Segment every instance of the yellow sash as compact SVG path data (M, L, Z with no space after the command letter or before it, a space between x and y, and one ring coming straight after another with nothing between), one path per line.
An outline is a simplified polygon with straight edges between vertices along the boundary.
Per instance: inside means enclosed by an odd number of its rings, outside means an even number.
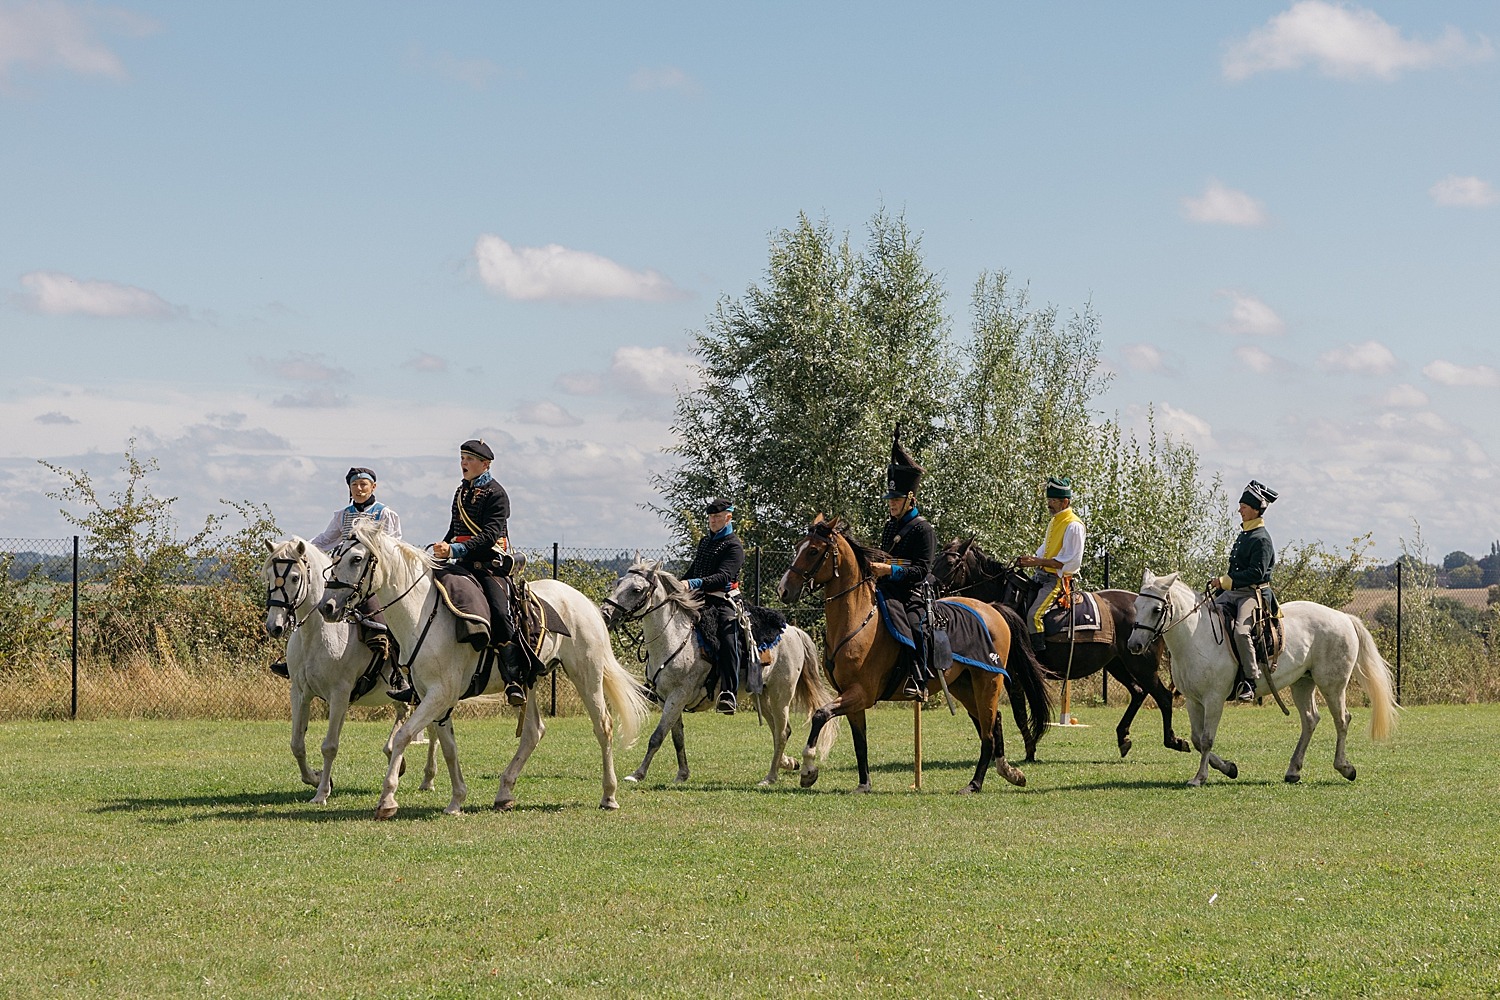
M1058 557L1062 550L1065 531L1071 523L1081 523L1081 519L1069 506L1055 514L1050 520L1046 537L1043 558L1050 559ZM1055 575L1061 575L1060 570L1049 567L1045 570Z

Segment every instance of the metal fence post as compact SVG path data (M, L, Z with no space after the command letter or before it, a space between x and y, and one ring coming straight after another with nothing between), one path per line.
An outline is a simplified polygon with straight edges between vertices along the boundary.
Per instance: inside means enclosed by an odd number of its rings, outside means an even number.
M1396 675L1395 680L1397 705L1401 703L1402 678L1403 588L1403 567L1402 560L1398 560L1396 567L1396 587L1397 591L1396 610Z
M1111 571L1111 554L1108 550L1103 555L1103 590L1111 589L1110 577ZM1101 700L1104 705L1108 706L1108 676L1107 671L1101 670Z
M551 700L550 717L556 717L557 711L557 671L554 667L550 674L551 686ZM559 543L554 541L552 548L552 579L556 580L558 576L559 562Z
M78 697L78 643L79 621L79 536L75 535L72 538L72 601L71 624L71 690L70 719L76 720Z

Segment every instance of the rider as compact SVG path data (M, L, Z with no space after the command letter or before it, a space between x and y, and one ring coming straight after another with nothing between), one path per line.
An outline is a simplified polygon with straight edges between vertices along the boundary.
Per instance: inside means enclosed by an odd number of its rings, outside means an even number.
M899 443L899 423L892 439L891 456L887 471L887 490L883 497L888 501L889 518L882 531L881 546L893 559L888 563L873 563L872 568L878 579L877 588L884 597L887 612L893 621L911 636L913 615L923 598L920 589L928 577L936 556L936 535L933 526L921 515L916 502L915 491L925 471ZM902 694L908 700L925 700L925 658L921 643L917 643L912 670L905 679Z
M1067 477L1048 477L1045 488L1046 506L1052 516L1044 540L1033 555L1020 555L1016 561L1019 566L1036 568L1035 578L1041 586L1027 613L1032 649L1039 654L1045 654L1046 644L1043 628L1043 615L1051 606L1065 586L1081 569L1085 539L1085 528L1082 520L1072 509L1071 479Z
M704 600L700 623L705 635L716 635L721 690L715 710L732 716L737 710L736 695L742 653L738 611L731 595L745 561L744 547L733 528L734 505L723 498L714 498L706 504L705 511L708 516L708 532L700 541L693 560L684 575L686 585L702 593Z
M1258 590L1269 585L1275 561L1274 545L1264 523L1263 516L1268 506L1278 498L1277 492L1252 479L1245 488L1239 502L1238 511L1242 522L1241 531L1231 548L1227 573L1209 581L1206 591L1217 594L1214 604L1231 609L1234 617L1233 639L1248 681L1236 695L1242 700L1249 700L1262 677L1251 636L1251 629L1258 603Z
M508 575L513 561L509 553L508 522L511 507L507 492L489 471L495 455L491 447L481 439L471 439L460 445L460 462L463 480L454 493L449 528L443 540L432 545L433 555L439 559L450 559L479 582L485 594L491 615L491 644L498 646L507 702L513 706L523 706L527 700L522 680L527 662L511 618L508 589L501 577Z
M352 467L346 474L346 483L351 501L349 505L335 512L325 530L311 540L311 544L328 553L342 542L352 538L354 524L361 520L373 521L394 538L401 539L400 517L394 510L374 498L377 482L375 471L365 467ZM389 630L378 606L372 596L359 606L359 639L387 664L391 658ZM388 678L394 691L408 687L404 675L392 668ZM271 665L272 672L284 677L288 676L287 662L283 659Z

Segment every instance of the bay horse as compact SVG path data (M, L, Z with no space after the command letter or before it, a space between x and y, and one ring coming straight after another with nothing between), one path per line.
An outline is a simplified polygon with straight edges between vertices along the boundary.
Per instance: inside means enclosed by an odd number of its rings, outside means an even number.
M791 566L781 578L778 594L787 603L797 600L805 589L823 590L827 641L832 647L826 658L838 697L814 711L807 744L804 748L800 781L803 788L812 786L818 778L817 741L824 727L837 716L847 716L857 759L859 792L871 791L865 711L895 693L901 647L878 620L871 561L889 561L889 556L852 538L843 520L828 521L820 514L796 546ZM980 753L973 778L962 792L980 792L991 761L1000 775L1014 786L1025 786L1025 775L1006 760L998 704L1008 668L1027 695L1017 710L1022 727L1035 741L1045 733L1051 707L1036 661L1023 655L1019 646L1026 638L1013 632L1000 612L986 603L964 598L943 600L957 614L974 613L987 629L993 649L981 653L1000 669L988 670L956 658L945 674L948 690L964 705L979 735ZM928 692L937 691L938 677L928 682Z
M1379 652L1366 626L1355 616L1309 601L1293 601L1281 604L1286 642L1273 672L1263 667L1256 694L1262 696L1270 692L1268 681L1274 678L1277 688L1290 688L1300 718L1302 731L1284 778L1287 783L1298 783L1311 736L1319 720L1313 688L1321 692L1336 727L1334 767L1348 781L1356 780L1356 770L1346 757L1346 740L1350 718L1346 699L1349 680L1356 672L1372 706L1368 734L1377 741L1387 740L1394 731L1399 709L1395 702L1390 667ZM1147 568L1136 604L1136 624L1129 643L1133 651L1142 651L1161 638L1171 652L1173 682L1186 699L1194 746L1201 754L1200 766L1188 786L1202 786L1210 766L1233 779L1239 774L1236 764L1213 753L1214 740L1225 702L1230 698L1238 670L1218 609L1196 595L1175 573L1158 577Z
M288 635L286 651L291 707L291 749L304 783L316 788L311 804L325 805L332 789L332 770L348 708L353 704L364 706L395 705L395 726L401 726L409 707L388 697L383 670L371 677L374 653L359 640L357 624L325 622L314 610L324 597L324 579L332 561L321 549L295 535L278 543L266 542L269 554L261 570L266 589L266 631L273 639ZM328 728L321 745L323 767L315 772L308 767L305 740L313 698L321 698L328 707ZM438 740L430 740L421 790L432 789Z
M372 521L356 520L352 538L336 550L329 586L333 593L318 606L325 619L335 622L372 595L383 607L387 624L410 662L410 676L419 702L405 723L391 736L392 758L374 818L389 819L397 813L398 761L412 738L426 726L436 723L452 781L452 797L444 812L458 814L468 792L457 763L451 713L473 682L481 654L456 638L456 620L433 581L434 558L430 554L393 538ZM531 592L555 608L571 636L546 632L537 654L544 664L561 667L578 691L600 747L603 791L600 809L618 809L612 741L633 742L649 706L631 675L616 661L602 617L590 599L562 581L542 579L529 584ZM515 805L514 788L521 771L545 732L539 698L532 692L524 709L518 749L501 777L493 808L506 811ZM498 669L492 671L482 694L498 690L504 685Z
M1110 589L1094 592L1102 614L1110 614L1114 628L1113 643L1076 643L1070 652L1064 644L1050 643L1041 660L1047 678L1055 681L1085 678L1101 670L1118 681L1129 692L1130 701L1116 728L1117 745L1122 758L1132 750L1131 724L1148 695L1158 707L1163 725L1163 745L1169 750L1188 752L1191 748L1188 742L1175 734L1172 723L1173 695L1160 678L1158 651L1154 646L1136 654L1127 646L1134 622L1136 594L1127 590ZM1025 591L1014 584L1031 585L1025 573L1018 566L991 557L971 538L953 540L939 553L932 570L947 595L964 595L1007 607L1024 616L1027 606L1005 605L1007 592Z
M637 770L623 780L634 783L644 780L652 760L670 731L679 764L675 782L685 782L689 776L682 718L684 711L699 711L712 706L706 684L714 667L694 637L704 598L655 563L637 562L621 577L600 609L611 630L639 621L648 682L662 701L661 722L650 737L645 757ZM763 715L772 737L771 767L761 786L776 784L780 771L797 771L799 763L784 753L791 731L790 717L794 711L808 719L815 708L832 700L834 694L825 683L814 640L801 628L788 624L778 643L771 648L772 660L764 669L764 692L757 696L757 710ZM837 722L825 728L818 741L820 759L825 759L838 731Z

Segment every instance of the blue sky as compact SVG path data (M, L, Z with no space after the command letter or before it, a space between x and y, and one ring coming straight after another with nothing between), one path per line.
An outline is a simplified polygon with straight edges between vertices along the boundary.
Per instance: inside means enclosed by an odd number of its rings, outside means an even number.
M191 526L225 497L269 502L286 529L312 535L343 498L342 471L371 464L414 542L440 537L457 473L456 444L478 434L495 444L519 543L656 545L666 533L646 510L651 472L664 468L674 387L691 380L690 340L716 302L762 279L768 236L805 212L859 238L878 207L905 214L946 283L957 337L968 330L968 292L981 270L1007 270L1039 303L1098 312L1113 383L1101 407L1140 427L1147 405L1235 489L1250 475L1281 489L1275 536L1340 543L1367 530L1390 556L1418 524L1436 556L1457 547L1482 555L1500 531L1492 500L1500 486L1500 57L1500 6L1482 3L800 4L86 4L0 1L0 536L65 535L40 458L110 477L129 438L162 465L156 482Z

